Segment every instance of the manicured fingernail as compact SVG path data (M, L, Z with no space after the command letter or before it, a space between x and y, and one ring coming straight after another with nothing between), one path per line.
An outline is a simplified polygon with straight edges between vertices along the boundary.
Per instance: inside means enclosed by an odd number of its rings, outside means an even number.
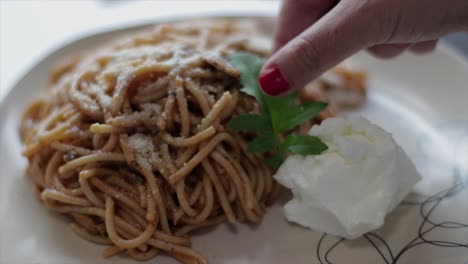
M289 90L289 84L280 71L277 66L275 66L264 69L261 73L258 80L260 85L262 89L266 94L275 96L283 93Z

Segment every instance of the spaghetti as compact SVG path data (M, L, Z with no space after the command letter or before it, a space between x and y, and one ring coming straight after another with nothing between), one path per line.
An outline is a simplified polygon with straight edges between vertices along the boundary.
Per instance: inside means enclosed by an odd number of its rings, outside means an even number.
M75 57L52 72L50 87L45 96L31 103L25 112L21 124L20 133L25 146L23 154L29 161L27 172L32 178L46 208L69 216L72 222L69 227L79 236L92 242L108 245L102 255L108 257L124 252L136 260L148 260L163 252L184 263L206 263L204 257L190 248L190 233L195 230L227 221L233 223L240 221L259 223L266 208L279 193L280 187L272 178L273 171L264 164L262 155L247 152L248 136L229 129L226 125L231 116L260 110L254 98L239 92L239 72L224 59L234 51L248 51L264 57L269 51L251 43L260 36L251 24L232 20L215 20L160 25L109 44L89 55Z

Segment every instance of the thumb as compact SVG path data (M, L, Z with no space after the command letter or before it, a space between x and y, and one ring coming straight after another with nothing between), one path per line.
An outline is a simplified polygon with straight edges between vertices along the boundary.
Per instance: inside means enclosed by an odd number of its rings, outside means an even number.
M381 14L375 14L380 8L374 8L373 3L379 1L339 1L341 2L318 21L276 52L265 64L260 74L259 82L264 92L270 95L281 95L301 88L310 81L359 50L384 39L384 26L377 21L386 21Z

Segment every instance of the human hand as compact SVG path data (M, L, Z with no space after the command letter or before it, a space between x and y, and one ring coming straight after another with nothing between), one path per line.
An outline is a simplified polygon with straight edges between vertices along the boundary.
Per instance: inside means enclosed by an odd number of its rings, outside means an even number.
M468 30L468 0L452 0L448 1L426 0L343 0L338 2L334 0L285 0L280 14L275 36L274 55L266 62L259 79L260 84L266 93L272 95L281 95L298 89L324 72L361 49L367 49L376 56L386 58L395 56L408 49L417 53L424 53L434 49L438 38L452 32Z

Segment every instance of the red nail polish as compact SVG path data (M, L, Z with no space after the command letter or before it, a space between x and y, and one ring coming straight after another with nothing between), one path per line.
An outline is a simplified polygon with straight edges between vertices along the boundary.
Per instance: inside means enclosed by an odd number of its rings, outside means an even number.
M258 79L260 86L261 86L263 91L269 95L273 95L273 96L281 94L289 90L289 84L280 71L277 66L273 66L262 71Z

